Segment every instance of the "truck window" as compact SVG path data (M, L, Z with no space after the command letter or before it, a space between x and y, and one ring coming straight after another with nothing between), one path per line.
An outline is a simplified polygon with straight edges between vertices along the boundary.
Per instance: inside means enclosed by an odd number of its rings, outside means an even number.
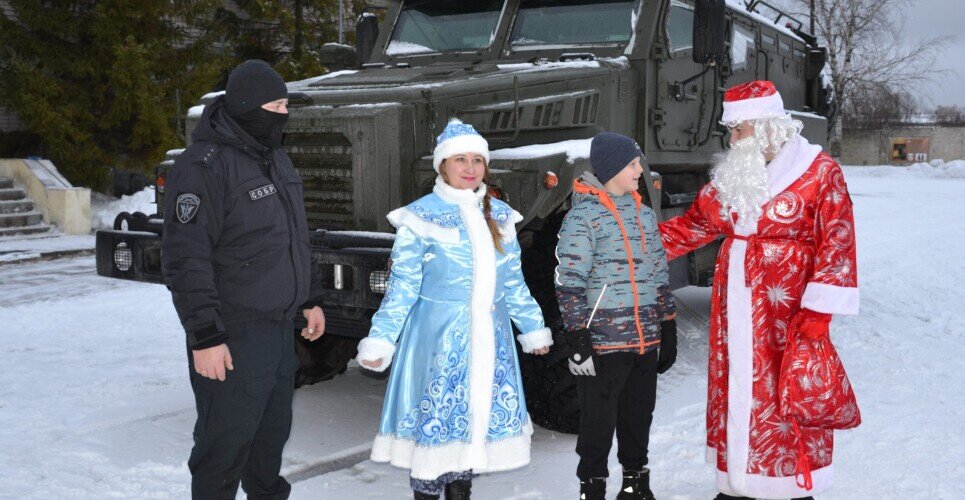
M671 51L689 49L693 47L693 31L694 13L692 7L679 2L673 2L668 22L668 34Z
M733 71L740 71L746 69L748 65L748 53L756 51L755 33L748 28L735 22L733 23L734 29L732 34L731 53L731 58Z
M606 0L522 0L510 39L510 45L514 48L521 48L537 46L544 47L580 45L614 45L628 43L634 30L641 0L624 1Z
M388 56L412 54L485 49L491 44L505 1L501 0L462 0L455 2L448 0L407 0L402 7L392 38L385 52Z

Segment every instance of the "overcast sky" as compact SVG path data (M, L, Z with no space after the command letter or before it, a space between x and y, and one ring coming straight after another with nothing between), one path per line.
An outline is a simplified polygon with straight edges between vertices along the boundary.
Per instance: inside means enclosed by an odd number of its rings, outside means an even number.
M905 29L904 36L911 40L919 40L936 36L946 35L955 37L948 45L936 66L953 71L949 75L926 89L926 93L930 95L933 105L923 98L923 107L927 109L939 105L953 105L965 106L965 0L918 0L906 13Z

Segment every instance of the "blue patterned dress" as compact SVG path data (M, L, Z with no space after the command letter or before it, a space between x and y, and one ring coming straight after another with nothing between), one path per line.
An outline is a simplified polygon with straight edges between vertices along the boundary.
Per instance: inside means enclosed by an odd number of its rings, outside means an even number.
M388 291L378 312L373 317L370 333L359 345L359 360L383 359L383 370L391 359L394 366L388 383L379 430L373 446L372 459L411 469L413 479L435 479L446 473L472 470L477 473L519 468L529 463L532 426L526 409L511 321L524 333L517 337L526 353L552 344L551 334L523 279L514 225L523 218L502 201L492 199L492 217L499 225L504 253L497 252L480 206L485 185L475 192L452 188L439 178L433 193L389 214L388 219L397 229Z

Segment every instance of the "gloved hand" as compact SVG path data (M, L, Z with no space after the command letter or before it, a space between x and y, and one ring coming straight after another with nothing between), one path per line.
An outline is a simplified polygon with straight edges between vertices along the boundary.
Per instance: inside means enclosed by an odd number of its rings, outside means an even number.
M829 325L832 318L830 314L816 312L808 309L801 309L793 318L788 332L799 332L808 339L816 340L824 337L829 334Z
M596 355L592 345L592 338L589 330L584 328L568 332L572 343L572 352L568 359L568 366L571 373L576 376L596 376L595 370L594 359Z
M661 340L657 370L658 374L662 374L669 370L675 362L677 355L677 325L675 319L670 319L661 322Z

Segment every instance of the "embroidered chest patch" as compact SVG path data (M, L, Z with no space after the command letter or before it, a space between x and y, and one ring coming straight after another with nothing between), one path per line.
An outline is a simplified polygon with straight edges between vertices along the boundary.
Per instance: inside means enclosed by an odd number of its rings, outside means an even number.
M249 195L252 201L256 201L265 197L277 194L276 188L273 184L269 184L264 186L253 189L249 191Z
M185 224L193 221L197 214L201 199L197 195L189 193L185 193L178 196L177 203L177 217L180 222Z

